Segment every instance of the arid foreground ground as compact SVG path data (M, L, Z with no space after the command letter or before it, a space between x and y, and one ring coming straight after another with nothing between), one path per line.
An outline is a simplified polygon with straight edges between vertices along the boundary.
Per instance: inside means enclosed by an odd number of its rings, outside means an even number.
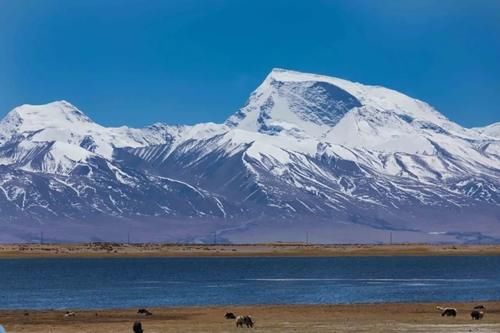
M142 317L136 314L136 310L96 311L77 311L75 317L64 317L63 311L52 311L42 312L6 311L0 312L0 319L9 333L29 333L33 332L56 333L121 333L132 332L132 325L135 320L141 320L146 333L189 332L225 332L246 331L250 329L237 329L233 320L226 320L222 317L227 310L239 314L251 314L256 322L254 330L261 332L368 332L372 333L405 332L447 332L451 333L474 332L500 332L500 303L483 303L487 308L487 312L483 320L473 322L469 314L473 304L450 304L458 308L458 316L454 318L442 317L435 308L436 304L389 304L367 305L295 306L268 306L193 308L152 309L153 315L149 317Z
M72 257L188 257L211 256L339 256L375 256L416 255L426 256L441 255L500 255L500 245L440 245L418 244L370 245L315 245L280 243L272 244L226 245L165 244L133 244L111 243L91 243L84 244L0 244L0 258Z

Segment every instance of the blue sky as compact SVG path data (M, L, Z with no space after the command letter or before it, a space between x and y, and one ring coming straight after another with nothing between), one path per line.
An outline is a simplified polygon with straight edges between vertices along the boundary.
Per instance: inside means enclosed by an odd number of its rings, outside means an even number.
M18 1L0 0L0 116L22 103L37 104L62 99L72 102L101 124L141 126L157 122L189 124L206 121L221 122L243 105L248 96L274 66L335 76L364 83L381 85L395 89L430 103L451 119L467 127L486 125L500 120L500 1L352 0L323 1L245 0L209 1L181 0L149 1L111 0L28 0Z

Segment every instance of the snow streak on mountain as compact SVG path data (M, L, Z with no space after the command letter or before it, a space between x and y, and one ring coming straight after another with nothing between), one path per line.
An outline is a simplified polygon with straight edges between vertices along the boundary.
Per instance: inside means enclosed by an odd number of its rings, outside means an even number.
M246 104L223 124L208 123L191 126L173 126L157 124L141 129L104 127L94 122L76 107L65 101L54 102L46 105L23 105L12 110L0 123L0 242L36 241L42 231L48 241L125 241L130 233L132 241L211 241L216 233L219 240L232 242L304 241L307 232L311 241L319 243L388 242L390 232L395 241L448 242L500 242L500 123L481 128L466 129L449 120L427 104L387 88L364 85L330 77L275 69L251 95Z

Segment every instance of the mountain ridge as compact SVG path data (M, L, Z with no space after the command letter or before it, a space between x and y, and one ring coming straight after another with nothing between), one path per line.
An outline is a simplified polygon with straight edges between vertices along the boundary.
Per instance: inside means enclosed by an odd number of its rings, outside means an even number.
M216 233L220 240L229 242L300 241L306 231L317 242L380 242L385 240L389 231L405 241L497 242L500 238L500 141L495 135L498 123L480 128L467 129L449 120L429 105L393 90L320 75L274 69L251 95L246 104L223 124L206 123L189 126L174 126L158 123L144 128L106 127L97 124L69 102L60 101L41 106L25 105L14 109L0 123L0 210L5 214L0 221L9 231L0 237L0 241L26 241L30 232L43 229L57 241L91 239L116 240L125 237L116 230L128 230L144 241L157 240L206 242Z

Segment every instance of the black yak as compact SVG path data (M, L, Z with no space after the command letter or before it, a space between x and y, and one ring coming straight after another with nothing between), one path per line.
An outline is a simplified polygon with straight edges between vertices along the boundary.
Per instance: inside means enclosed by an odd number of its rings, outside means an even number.
M457 316L457 312L456 308L444 307L439 307L438 305L437 309L441 311L441 315L444 317L445 316L450 317L455 317Z
M234 313L230 312L226 312L224 316L225 319L236 319L236 317Z
M483 318L484 316L484 312L482 311L477 310L473 310L471 313L471 318L474 320L479 320Z
M146 316L151 316L152 314L151 312L146 309L142 308L137 311L138 314L142 314Z
M136 333L142 333L144 332L142 328L142 325L140 321L136 321L135 323L134 321L133 328L133 332Z
M253 328L254 323L251 317L252 316L247 315L245 316L237 316L236 319L236 327L243 327L243 325L246 325L247 328Z

